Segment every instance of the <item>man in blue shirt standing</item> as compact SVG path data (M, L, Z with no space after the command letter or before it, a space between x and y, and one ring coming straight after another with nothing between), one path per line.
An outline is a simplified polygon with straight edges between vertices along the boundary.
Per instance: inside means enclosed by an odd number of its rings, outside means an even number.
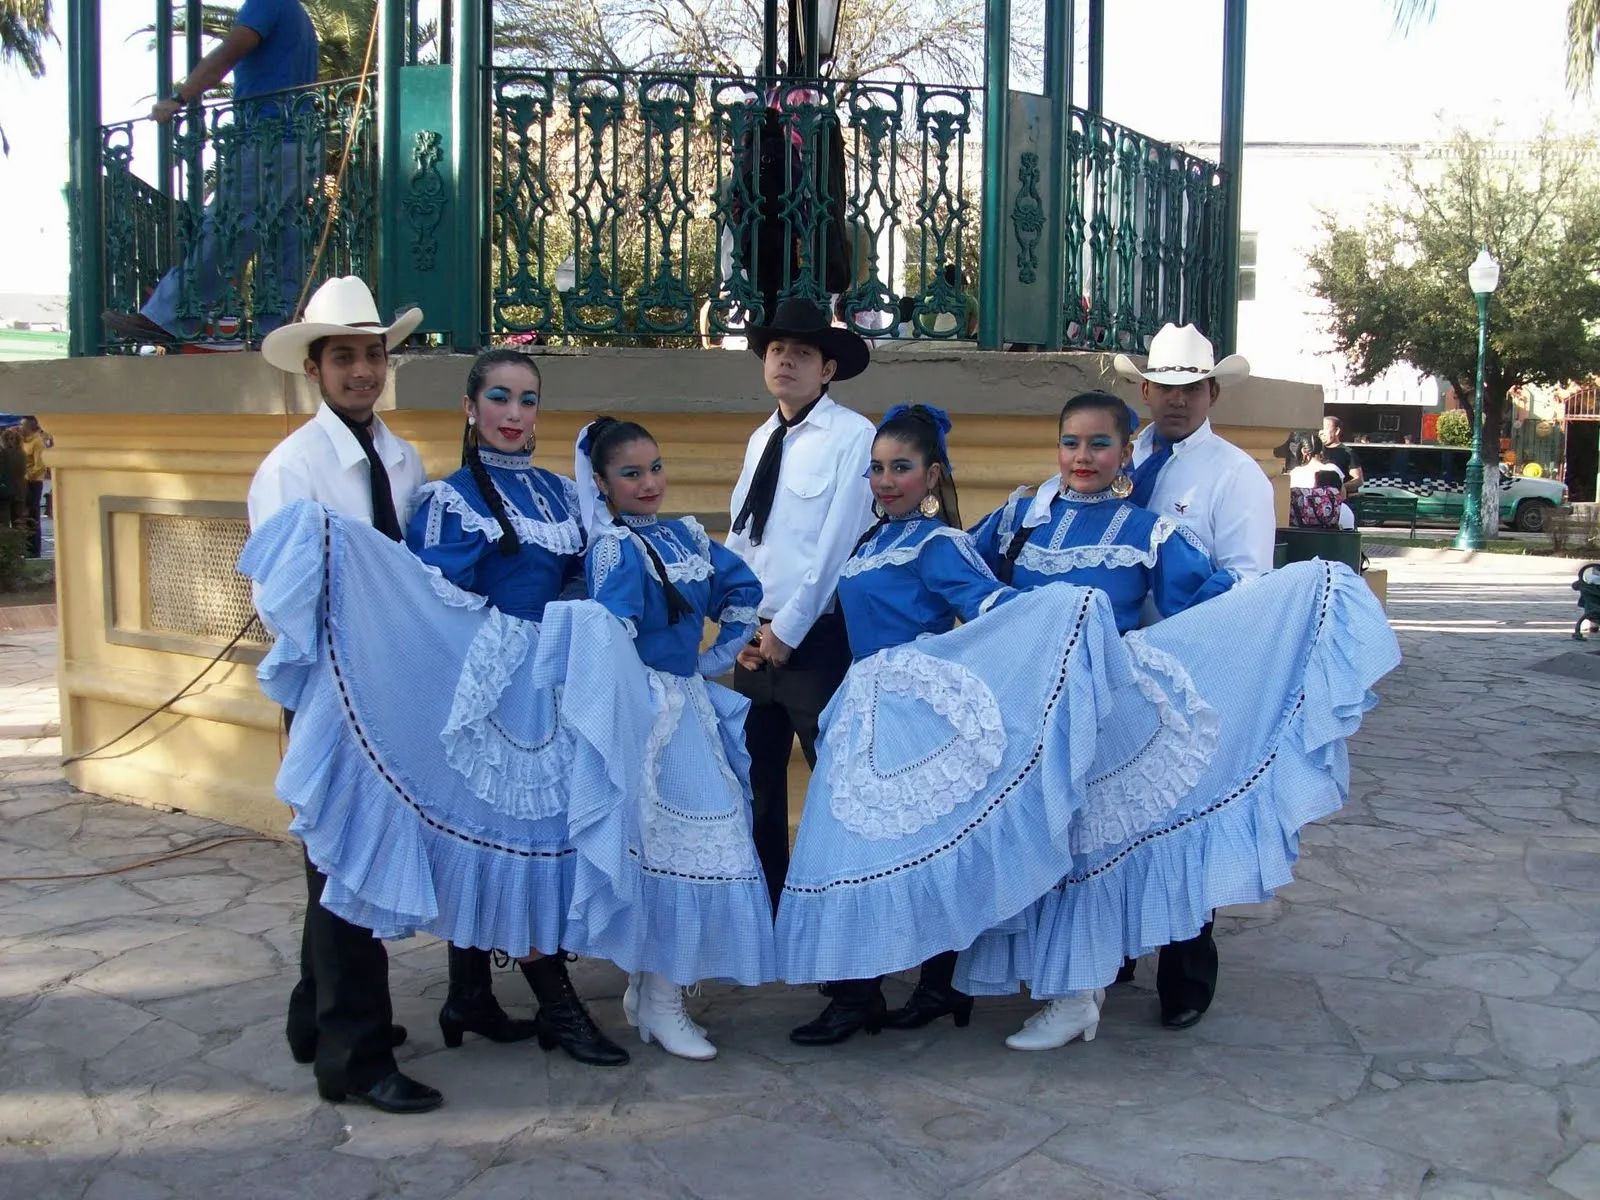
M233 74L234 130L231 138L214 140L219 180L217 198L208 206L197 240L190 246L183 265L168 271L138 315L108 311L101 319L114 335L138 342L157 343L198 335L206 320L222 315L215 310L227 276L237 276L267 234L256 276L255 306L257 336L291 319L304 272L300 220L313 184L322 173L320 142L302 143L292 138L291 100L261 98L316 83L318 76L318 42L310 19L299 0L245 0L224 39L150 112L153 120L164 125ZM240 223L225 243L218 210L223 202ZM202 312L180 312L180 291L187 281Z

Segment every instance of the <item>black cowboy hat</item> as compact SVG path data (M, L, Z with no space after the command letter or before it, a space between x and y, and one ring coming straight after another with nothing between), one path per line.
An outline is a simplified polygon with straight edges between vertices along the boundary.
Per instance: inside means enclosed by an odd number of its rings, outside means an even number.
M832 359L837 365L833 380L840 381L860 375L870 363L870 351L866 342L854 331L833 326L826 311L812 301L790 297L779 302L769 324L751 327L746 330L749 348L758 355L764 357L768 344L777 338L797 340L817 347L827 359Z

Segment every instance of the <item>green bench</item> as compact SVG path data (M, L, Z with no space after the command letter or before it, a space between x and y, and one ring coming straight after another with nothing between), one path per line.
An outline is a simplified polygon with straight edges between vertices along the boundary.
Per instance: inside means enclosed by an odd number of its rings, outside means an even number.
M1414 496L1370 495L1357 494L1350 502L1360 524L1364 526L1382 526L1387 520L1409 525L1409 537L1414 539L1417 529L1418 498Z

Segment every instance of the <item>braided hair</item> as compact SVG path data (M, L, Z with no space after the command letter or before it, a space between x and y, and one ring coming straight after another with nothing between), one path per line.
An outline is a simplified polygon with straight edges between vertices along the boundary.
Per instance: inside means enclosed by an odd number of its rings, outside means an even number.
M469 420L463 429L462 465L467 467L484 500L503 531L497 543L500 554L508 557L516 555L520 548L520 541L511 522L503 498L480 458L478 437L475 425ZM466 383L466 394L474 403L479 399L490 371L497 366L508 365L524 366L531 370L542 387L542 378L534 359L520 351L505 346L485 351L477 357L469 371Z
M920 404L892 408L877 429L878 436L890 436L903 441L915 448L927 464L940 464L942 469L935 493L941 505L940 516L950 526L961 528L958 494L945 442L945 435L950 427L949 417L939 410Z
M656 441L643 426L631 421L623 421L607 416L599 416L589 427L588 455L594 473L603 478L607 468L617 453L625 447L639 441ZM644 549L662 586L668 610L668 624L677 624L681 618L693 614L693 608L668 578L667 569L656 548L645 537L635 537ZM613 516L613 522L623 528L628 528L620 516Z

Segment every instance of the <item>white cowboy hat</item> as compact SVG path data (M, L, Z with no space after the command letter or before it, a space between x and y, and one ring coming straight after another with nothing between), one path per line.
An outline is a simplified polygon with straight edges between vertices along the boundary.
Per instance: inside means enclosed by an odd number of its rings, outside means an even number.
M1142 370L1125 354L1117 354L1113 364L1117 374L1131 382L1147 381L1170 386L1179 386L1214 377L1221 386L1242 382L1250 373L1249 361L1236 353L1216 362L1212 345L1192 324L1180 326L1168 322L1151 340L1145 366Z
M307 303L303 320L282 326L268 334L263 341L261 351L266 361L276 368L295 375L302 374L311 342L324 337L374 335L385 337L387 348L392 350L410 336L424 318L420 308L410 308L386 326L379 318L376 304L365 282L357 276L332 277L319 287Z

